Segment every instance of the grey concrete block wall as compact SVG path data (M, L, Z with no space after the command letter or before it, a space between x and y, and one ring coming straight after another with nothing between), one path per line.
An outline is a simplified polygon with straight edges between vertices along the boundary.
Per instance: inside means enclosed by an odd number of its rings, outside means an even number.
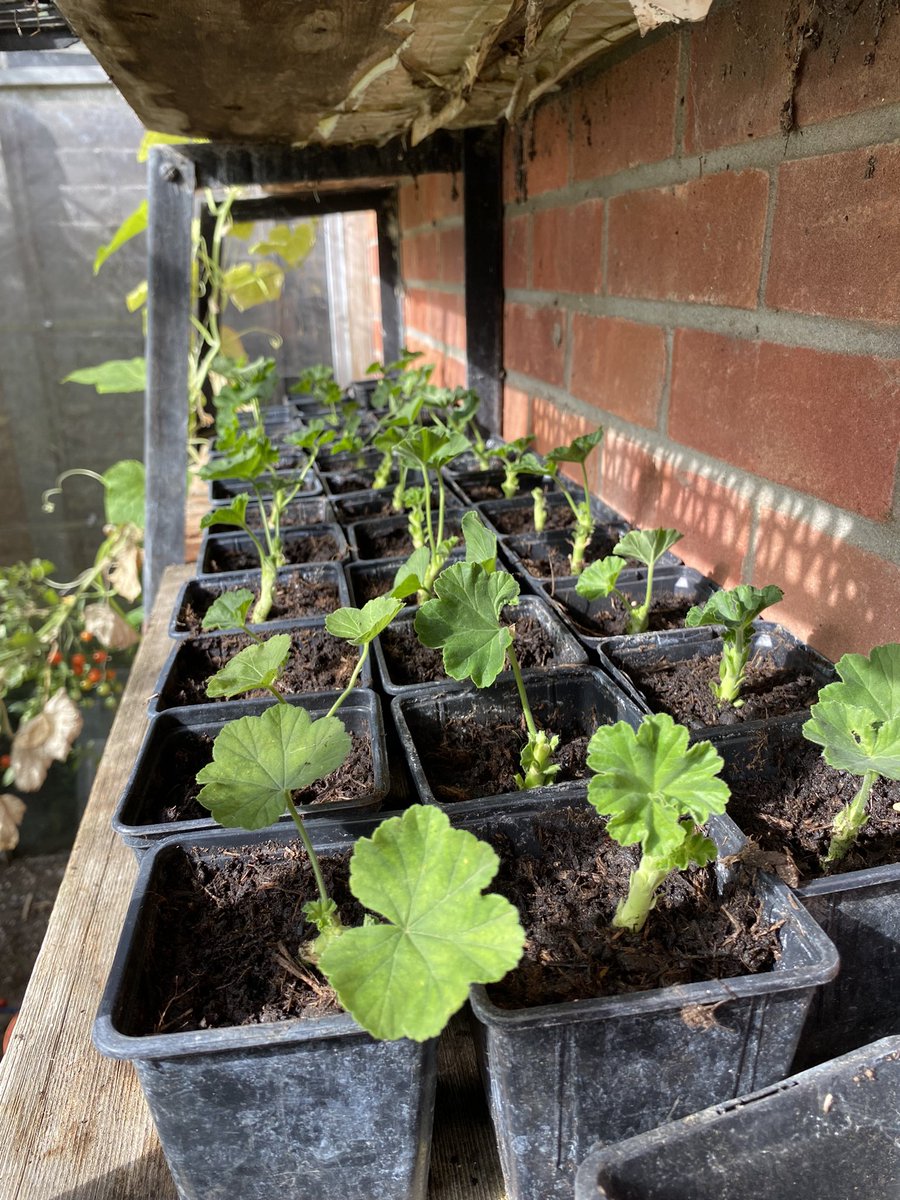
M96 485L73 480L53 517L41 512L41 495L62 471L81 466L99 472L122 457L143 457L142 398L135 395L97 396L93 389L60 381L72 370L114 358L131 358L144 352L141 320L125 309L124 294L145 277L145 249L142 238L125 248L94 278L91 270L96 250L145 195L145 167L135 160L143 128L101 73L77 69L80 86L65 86L71 69L61 66L40 86L24 78L28 72L0 71L0 456L0 564L37 554L55 561L59 576L70 576L89 563L102 535L102 494Z

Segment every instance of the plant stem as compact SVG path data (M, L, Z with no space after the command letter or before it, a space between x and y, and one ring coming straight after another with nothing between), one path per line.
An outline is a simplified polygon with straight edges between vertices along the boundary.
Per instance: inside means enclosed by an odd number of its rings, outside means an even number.
M290 791L285 791L285 798L286 806L298 830L300 838L308 856L320 898L326 904L330 899L318 859L307 831L304 822L293 801Z
M720 670L720 685L712 685L714 693L722 703L729 703L737 707L741 706L740 690L745 678L745 670L749 654L749 646L746 640L747 629L739 628L730 631L724 637Z
M538 733L525 689L520 667L516 654L511 643L507 650L507 655L515 680L527 728L531 739L537 738Z
M859 789L851 802L838 812L833 821L832 827L833 833L827 854L822 860L823 867L827 867L842 859L856 840L859 831L865 823L867 815L866 809L871 789L879 774L874 771L868 771L864 775Z
M652 856L643 855L638 866L630 875L628 895L620 902L612 922L613 927L626 929L636 933L642 929L650 912L655 904L655 893L670 871L658 867L658 860Z
M354 687L369 653L370 643L367 642L362 648L362 652L346 687L334 703L326 715L328 717L333 716L340 708Z

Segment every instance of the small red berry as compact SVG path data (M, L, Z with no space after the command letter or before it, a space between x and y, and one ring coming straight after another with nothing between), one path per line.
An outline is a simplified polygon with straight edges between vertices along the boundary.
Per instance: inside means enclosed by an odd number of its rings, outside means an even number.
M107 662L108 655L106 651L100 650L96 650L91 654L92 662L100 664Z
M58 666L63 660L63 656L59 650L53 650L48 656L48 664L51 666Z
M97 667L93 667L88 671L87 679L89 683L94 684L99 683L103 676L103 672Z

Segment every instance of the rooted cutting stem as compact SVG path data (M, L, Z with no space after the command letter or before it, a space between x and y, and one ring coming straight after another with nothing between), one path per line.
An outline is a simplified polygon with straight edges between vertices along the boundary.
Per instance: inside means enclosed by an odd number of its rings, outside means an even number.
M826 868L841 860L847 853L856 840L860 830L866 822L868 802L872 787L878 776L877 771L868 771L864 775L859 789L851 802L838 812L833 821L832 828L833 832L828 851L822 860L822 865Z
M655 904L657 890L670 872L670 869L659 867L657 859L649 855L643 855L637 868L631 872L627 897L620 901L612 921L614 927L626 929L635 933L641 930Z
M520 759L524 774L515 776L517 785L521 790L544 786L552 782L559 769L558 765L553 763L553 754L557 747L559 740L558 735L550 735L537 728L530 706L522 677L520 666L511 644L506 651L514 677L528 732L528 740L522 752Z

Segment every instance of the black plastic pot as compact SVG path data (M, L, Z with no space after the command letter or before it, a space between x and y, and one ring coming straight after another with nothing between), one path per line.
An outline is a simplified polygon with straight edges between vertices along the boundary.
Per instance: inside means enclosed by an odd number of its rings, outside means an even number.
M181 757L204 757L197 770L213 758L208 738L214 738L227 722L266 711L275 701L257 700L189 707L162 713L152 720L112 819L113 829L140 859L151 846L168 837L220 829L211 816L175 821L160 821L154 816L160 807L163 772ZM333 817L344 814L373 813L379 809L390 788L384 724L379 697L372 691L357 688L340 709L339 716L350 735L368 735L371 744L373 769L371 785L358 800L338 800L298 806L299 811L309 817ZM339 692L327 692L292 698L288 703L306 709L315 719L327 714ZM171 785L174 789L190 786L194 778L186 778ZM285 815L280 822L289 826L291 819Z
M376 518L355 522L348 527L347 536L351 551L354 557L360 560L380 559L393 557L405 558L412 553L412 543L407 534L408 522L406 514L395 517ZM460 535L461 521L465 510L454 507L447 507L445 513L444 536ZM395 554L387 554L377 548L374 540L381 537L393 537L397 546ZM436 524L436 510L433 518Z
M211 502L219 500L228 500L242 493L252 493L252 487L248 481L236 479L224 479L220 480L211 480L209 486L209 494ZM312 469L307 475L297 493L297 497L312 497L322 493L322 484ZM296 472L289 470L277 472L280 482L286 487L291 487L296 477ZM263 477L258 481L264 497L271 498L271 492L265 490L270 481L267 477Z
M436 781L429 778L419 750L439 743L447 718L475 717L489 739L492 726L521 720L521 707L512 673L503 673L492 686L481 691L471 686L435 684L418 688L414 694L396 695L391 704L391 714L400 738L420 801L455 810L457 801L440 800L433 789ZM559 666L550 671L522 672L526 691L539 728L561 733L564 740L590 736L599 725L624 720L636 728L642 718L636 706L598 669L581 666ZM537 802L549 796L584 789L578 780L531 790ZM495 804L519 799L520 791L491 794L490 799ZM460 798L459 802L484 798L470 795Z
M510 500L504 499L479 502L477 506L485 522L502 538L519 536L526 537L542 537L543 533L562 528L567 530L574 522L574 515L568 501L560 490L547 493L544 500L547 511L547 526L541 534L535 532L533 522L534 501L530 496L522 496ZM628 528L624 518L615 510L592 497L591 510L597 522L604 524L612 524ZM577 502L583 496L583 489L573 488L574 498ZM522 521L527 524L527 528L517 528ZM515 523L516 528L510 528L511 521Z
M867 868L801 880L794 890L837 947L842 962L839 976L817 993L809 1012L794 1067L799 1070L855 1049L878 1038L900 1032L897 998L900 993L900 861ZM801 732L802 720L780 723L765 740L754 734L734 731L716 743L725 761L723 775L733 789L733 807L740 802L741 785L754 780L777 781L781 774L780 764L792 761L803 749L810 749ZM754 838L764 850L781 849L751 818L741 822L744 833Z
M396 573L402 562L402 558L389 558L346 562L344 566L352 603L361 608L368 600L387 593L391 590ZM464 546L459 546L454 548L447 560L447 565L461 559L464 554ZM411 607L416 604L416 594L406 598L406 604Z
M677 662L696 657L718 657L721 653L721 637L714 627L706 627L607 639L596 650L600 665L646 712L655 711L640 685L640 676L660 668L667 662ZM820 688L835 678L833 664L778 624L757 620L751 643L751 663L756 656L764 656L779 668L811 676ZM717 739L735 725L736 715L730 707L725 714L733 724L703 725L684 715L671 714L690 728L693 739ZM748 732L764 727L768 729L805 712L809 708L780 716L738 722L741 729Z
M509 607L504 610L503 619L510 623L527 616L535 620L553 642L553 659L542 670L552 670L560 664L581 665L587 663L587 655L576 639L538 597L522 596L517 607ZM390 696L418 693L423 686L427 686L430 681L420 681L404 684L392 676L389 657L385 655L383 641L391 634L389 630L374 640L373 651L382 690ZM412 623L415 617L415 612L403 612L396 618L391 628ZM445 676L437 683L448 684L454 682Z
M274 436L280 436L289 431L291 427L298 428L300 423L297 412L293 404L282 402L268 405L263 407L261 413L263 424L267 433ZM237 413L239 424L245 427L249 427L255 424L255 415L249 411Z
M582 644L593 653L610 636L629 636L625 635L605 635L600 632L603 618L618 611L612 596L589 602L579 595L574 584L561 583L556 585L552 598L547 595L547 599L561 614ZM677 600L690 605L701 604L719 587L716 583L689 567L672 567L655 570L650 599L671 593ZM616 585L618 590L642 604L646 593L646 570L622 572Z
M200 845L211 867L219 855L272 840L284 844L295 841L288 830L255 833L215 831L165 840L144 857L94 1028L94 1044L106 1055L134 1063L172 1175L182 1200L281 1200L302 1194L305 1200L364 1197L368 1200L425 1200L436 1072L435 1042L376 1042L347 1014L170 1034L136 1035L137 1022L153 972L151 958L158 910L166 902L160 880L167 865L189 846ZM319 852L344 850L352 844L354 823L311 822L310 835ZM362 822L355 827L368 832L372 823Z
M447 479L463 500L469 504L504 499L502 484L506 475L502 468L476 469L457 471L446 468ZM517 496L529 496L534 488L540 486L546 494L554 494L558 492L558 484L552 476L520 475L517 481ZM578 488L578 494L582 495L582 490Z
M178 592L169 628L169 637L177 639L193 636L184 621L185 608L190 604L198 614L206 611L218 597L227 592L242 588L257 589L260 584L261 572L257 570L202 576L188 580ZM332 609L349 605L349 591L342 567L336 563L312 563L278 569L277 577L278 583L287 583L294 579L305 581L314 586L330 585L336 589L336 600ZM311 616L282 618L276 615L270 619L276 621L288 620L299 625L320 623L325 614L317 613ZM251 628L266 629L270 622L266 623Z
M509 1200L567 1200L572 1194L576 1170L593 1144L614 1142L700 1108L783 1078L789 1068L813 990L836 974L839 959L831 943L785 887L771 876L759 875L758 885L765 921L780 924L780 953L771 972L523 1009L499 1008L480 985L471 988L471 1004L477 1020L487 1088ZM540 852L527 824L510 816L500 824L516 851ZM724 856L736 853L742 841L732 823L712 819L709 829ZM720 862L717 873L723 884L733 869ZM538 804L516 812L538 812Z
M160 673L154 693L148 703L148 712L151 717L170 708L197 707L193 704L184 705L178 700L177 680L185 675L199 681L207 679L219 669L226 659L221 653L221 644L224 636L236 647L227 657L252 644L249 636L237 634L208 634L197 637L181 639L174 644ZM325 631L324 621L302 625L292 622L273 622L266 626L267 636L289 633L295 650L311 643L331 646L346 645ZM367 659L356 684L360 688L370 688L372 684L371 663ZM316 689L310 686L301 688L298 693L282 690L285 695L311 693ZM203 700L203 704L222 705L224 700Z
M298 529L286 528L282 530L282 541L285 555L289 561L296 559L295 565L325 561L339 561L344 559L350 550L342 528L336 523L327 524L313 525ZM254 566L258 566L258 554L250 538L245 533L224 534L208 529L204 532L198 556L198 576L226 573L217 564L223 552L233 551L253 556ZM334 543L335 551L329 559L306 557L305 544L310 544L310 538L329 537ZM234 568L226 566L225 571L233 572Z
M332 523L336 520L334 511L328 499L321 495L313 498L293 499L283 514L281 522L285 528L299 529L312 525ZM247 516L254 531L262 528L258 518L258 502L254 499L249 502L247 508ZM222 524L211 527L210 532L217 533L239 530L239 527ZM211 507L215 510L227 507L230 501L221 500L213 503Z
M550 555L557 555L564 559L570 558L572 547L572 532L564 530L552 530L542 534L525 537L505 537L501 543L501 551L509 563L510 569L534 591L553 597L560 586L575 586L578 577L569 574L555 573ZM585 565L609 555L622 536L633 527L624 522L602 522L597 524L585 554ZM657 570L683 565L680 559L669 550L657 562ZM526 560L541 567L540 574L535 574L526 564ZM629 569L638 569L641 565L634 560L629 560Z
M336 520L346 528L357 521L386 516L396 515L392 508L394 489L390 487L378 489L366 489L336 497L331 501Z
M750 1094L608 1147L594 1147L577 1173L575 1200L838 1200L887 1198L896 1195L900 1169L900 1143L896 1131L897 1096L900 1092L900 1038L889 1038Z

